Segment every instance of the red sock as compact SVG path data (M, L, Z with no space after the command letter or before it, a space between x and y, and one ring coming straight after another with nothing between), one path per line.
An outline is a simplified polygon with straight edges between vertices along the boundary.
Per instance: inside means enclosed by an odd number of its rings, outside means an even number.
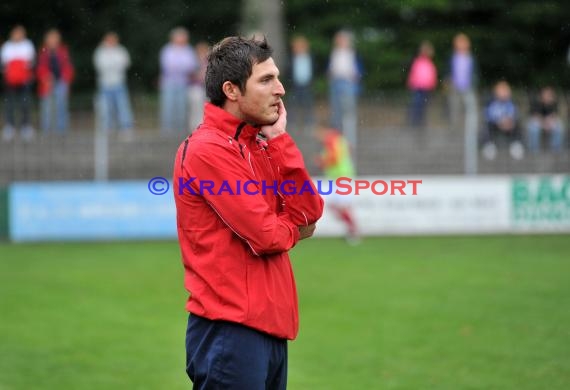
M339 218L347 225L349 233L351 236L356 234L357 233L356 224L352 215L350 211L350 209L346 208L334 207L335 211Z

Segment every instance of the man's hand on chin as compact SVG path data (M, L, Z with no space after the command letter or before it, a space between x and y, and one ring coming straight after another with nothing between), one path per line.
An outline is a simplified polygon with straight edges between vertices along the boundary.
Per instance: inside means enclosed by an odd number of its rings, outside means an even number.
M263 135L269 140L278 136L286 132L287 113L282 100L280 99L279 103L278 114L279 116L276 122L270 125L261 126L260 130Z

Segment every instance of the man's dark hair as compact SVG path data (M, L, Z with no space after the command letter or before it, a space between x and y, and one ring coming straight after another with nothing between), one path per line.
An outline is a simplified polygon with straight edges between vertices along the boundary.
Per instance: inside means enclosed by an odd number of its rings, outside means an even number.
M262 63L271 57L273 50L268 44L266 39L247 39L240 37L235 36L225 38L214 46L208 58L208 62L205 79L206 93L212 104L222 107L226 100L226 96L221 88L227 80L238 86L241 93L245 92L246 83L252 73L253 65L258 63Z

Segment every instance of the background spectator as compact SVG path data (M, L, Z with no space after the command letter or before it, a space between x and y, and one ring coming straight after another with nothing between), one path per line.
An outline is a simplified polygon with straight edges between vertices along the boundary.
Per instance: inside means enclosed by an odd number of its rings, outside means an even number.
M555 91L552 87L547 86L542 88L537 98L531 104L530 118L527 124L528 136L528 149L533 152L539 151L541 144L541 137L543 133L549 135L550 141L549 145L551 150L557 152L561 150L563 142L563 138L564 128L563 123L558 112L558 102Z
M17 125L16 116L18 112L20 116L21 135L23 139L29 141L34 137L35 131L31 124L31 112L32 100L31 91L33 79L33 68L35 57L35 50L33 44L26 37L26 31L23 26L19 25L13 28L10 33L9 40L3 44L0 53L0 61L2 65L4 74L5 94L4 102L6 121L3 131L3 141L9 141L14 138Z
M519 118L518 111L511 97L511 89L509 85L506 81L500 81L495 85L492 99L487 106L485 111L486 127L486 135L487 141L483 149L484 156L488 159L494 159L497 151L497 142L502 138L506 139L510 145L509 150L511 157L518 160L523 158L524 154L524 150L521 141L520 131L518 122Z
M111 129L115 120L115 114L121 136L130 139L133 135L133 120L129 95L126 82L126 73L131 64L129 53L123 46L119 44L119 36L113 32L108 32L104 37L102 42L95 51L94 56L94 63L98 78L100 119L105 130Z
M432 60L434 53L433 45L428 41L424 41L420 46L419 53L412 63L407 82L408 87L412 92L412 99L410 109L410 122L413 127L425 126L425 109L429 98L430 92L436 88L437 84L437 70Z
M291 62L291 74L292 90L290 94L291 108L291 129L303 132L308 128L312 128L315 125L313 87L313 60L310 51L309 41L303 36L298 35L292 39L291 44L292 55Z
M74 76L74 70L67 47L61 41L61 37L60 32L56 29L51 29L45 33L42 49L41 47L38 57L37 77L38 83L38 92L40 99L41 123L41 127L44 132L55 131L59 133L63 133L68 129L69 121L68 100L70 85Z
M195 46L198 66L191 76L188 90L189 108L189 125L190 131L195 130L202 121L203 117L204 105L206 101L205 81L205 77L210 47L207 42L200 42Z
M357 97L361 75L361 71L354 46L353 34L347 31L341 30L334 37L334 46L330 56L329 71L329 82L331 121L332 127L340 129L353 149L357 148Z
M466 116L477 116L477 100L475 91L476 81L476 63L471 51L471 42L468 36L462 33L458 33L453 40L453 53L450 59L449 85L450 89L449 99L450 117L450 122L453 127L458 127L461 108L462 103L464 106Z
M170 42L161 49L160 56L161 79L160 82L160 107L161 129L163 133L168 133L185 131L188 123L187 119L188 103L188 91L187 87L190 81L190 75L198 69L198 63L194 51L189 44L189 35L187 30L181 27L177 27L170 32Z

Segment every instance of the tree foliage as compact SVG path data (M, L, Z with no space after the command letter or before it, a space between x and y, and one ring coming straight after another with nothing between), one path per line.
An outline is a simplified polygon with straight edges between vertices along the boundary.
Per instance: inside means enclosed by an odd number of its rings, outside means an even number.
M214 42L235 31L239 23L239 8L231 1L198 1L164 0L159 2L151 0L61 0L50 2L34 0L11 0L0 3L0 29L3 39L7 39L9 29L16 24L23 24L27 29L30 37L38 47L41 42L43 33L49 28L56 27L60 29L71 51L72 57L77 69L76 89L92 89L94 85L94 72L92 64L92 54L105 32L112 30L119 33L122 43L129 50L133 63L129 76L129 84L135 88L154 89L158 81L158 58L160 48L167 42L169 31L176 26L184 26L190 30L192 43L201 40Z
M356 0L352 1L334 0L323 1L289 0L287 4L287 14L290 32L309 35L313 43L313 49L323 70L326 66L332 34L341 27L352 29L358 38L357 48L364 61L367 72L365 82L367 89L401 88L404 84L408 66L422 40L429 40L434 44L436 52L435 62L442 77L447 73L452 39L457 32L464 32L471 37L473 49L479 65L481 84L487 85L503 78L518 86L532 88L546 83L566 87L570 85L569 68L566 59L570 38L570 9L564 1L498 0L491 2L459 0L413 0L409 1L393 0Z
M363 60L366 72L365 87L367 91L403 87L408 65L420 42L425 39L432 41L436 50L435 60L441 75L445 74L450 53L452 37L459 31L467 33L472 39L474 52L478 60L482 85L488 85L500 78L505 78L515 85L532 88L545 83L566 87L570 86L570 74L566 60L570 37L570 10L565 1L497 0L490 2L467 0L288 0L283 2L288 37L297 34L305 34L310 38L317 63L317 69L322 79L327 65L332 35L340 28L351 28L356 34L358 51ZM150 0L61 0L50 2L35 0L8 0L0 3L0 31L2 38L6 39L10 27L17 23L25 24L32 40L39 46L43 32L50 27L60 27L70 47L78 72L76 88L91 89L95 83L91 56L105 30L116 30L134 60L129 80L132 87L150 89L156 88L158 72L158 52L167 39L169 30L178 25L183 25L191 31L193 42L203 39L214 42L226 35L235 34L239 27L241 7L240 2L233 0L199 1L165 0L158 2Z

